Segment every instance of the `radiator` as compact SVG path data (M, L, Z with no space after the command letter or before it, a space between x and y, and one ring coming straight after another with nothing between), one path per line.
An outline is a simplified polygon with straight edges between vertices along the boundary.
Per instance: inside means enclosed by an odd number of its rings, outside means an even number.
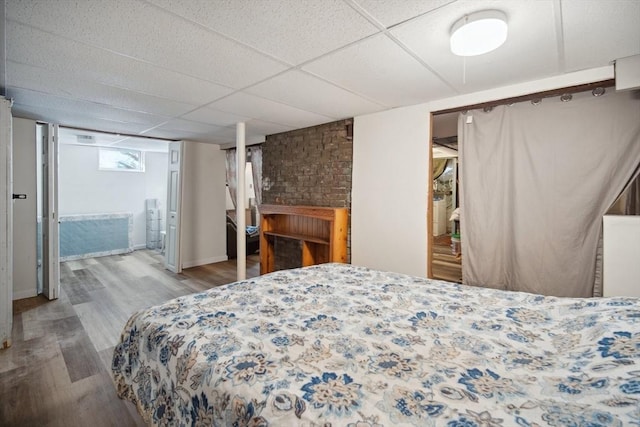
M60 260L65 261L133 252L132 234L133 228L133 213L113 213L111 214L92 214L63 216L59 217L60 225L59 239L60 243Z

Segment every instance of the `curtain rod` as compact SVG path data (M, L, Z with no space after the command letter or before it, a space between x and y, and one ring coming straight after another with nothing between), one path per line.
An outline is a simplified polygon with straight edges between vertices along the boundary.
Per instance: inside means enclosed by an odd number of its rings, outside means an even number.
M496 106L551 97L566 94L570 94L592 90L599 87L605 88L615 86L615 78L602 81L549 90L515 97L506 98L498 100L475 104L431 112L433 116L464 111L483 108L491 108Z

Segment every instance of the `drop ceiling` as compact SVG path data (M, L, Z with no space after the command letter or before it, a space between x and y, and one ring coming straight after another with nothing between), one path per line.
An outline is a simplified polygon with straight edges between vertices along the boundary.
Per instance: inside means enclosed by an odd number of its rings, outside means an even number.
M63 127L59 127L58 136L60 144L86 146L105 148L130 149L148 152L155 152L168 153L169 142L165 140L154 139L149 137L134 137L108 132L99 132L73 128Z
M2 78L6 96L14 99L13 115L71 126L151 137L228 144L235 140L235 123L245 121L248 143L263 141L267 135L370 113L611 64L617 58L640 54L640 1L632 0L474 0L80 0L5 0L6 58ZM483 9L499 9L508 16L509 35L505 44L493 53L464 59L449 52L449 31L452 24L466 14Z

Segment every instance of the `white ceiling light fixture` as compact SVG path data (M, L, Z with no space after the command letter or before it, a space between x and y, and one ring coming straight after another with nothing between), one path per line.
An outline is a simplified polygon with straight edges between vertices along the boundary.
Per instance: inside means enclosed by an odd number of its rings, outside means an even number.
M496 49L506 41L508 31L507 18L503 12L496 10L487 10L473 13L465 16L459 20L452 26L450 42L451 50L455 55L462 56L475 56L484 54Z

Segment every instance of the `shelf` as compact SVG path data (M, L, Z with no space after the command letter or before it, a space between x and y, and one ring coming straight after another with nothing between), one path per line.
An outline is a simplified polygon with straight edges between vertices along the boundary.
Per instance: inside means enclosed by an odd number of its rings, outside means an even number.
M284 232L270 231L265 231L264 234L268 236L273 236L292 239L320 244L326 245L330 244L329 240L319 237L300 234L293 234Z
M260 234L261 275L275 270L275 237L296 240L302 242L301 253L302 266L306 266L329 262L347 262L347 242L348 208L340 208L305 206L267 205L260 205L259 210L261 215Z
M346 210L346 208L333 208L309 206L298 206L276 205L260 205L259 210L261 214L269 215L273 214L301 216L310 218L314 218L326 220L333 220L336 215L336 210Z

